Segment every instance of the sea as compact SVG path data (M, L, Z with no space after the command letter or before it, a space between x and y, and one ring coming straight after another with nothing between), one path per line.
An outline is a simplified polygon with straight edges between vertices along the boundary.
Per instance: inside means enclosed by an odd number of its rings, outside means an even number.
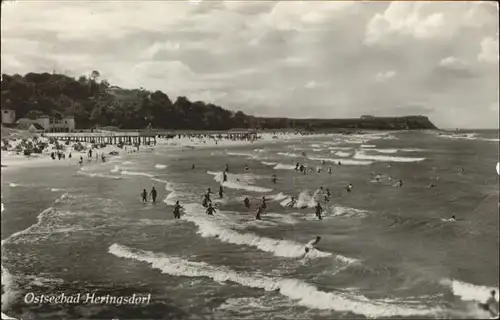
M85 162L83 166L59 166L42 167L1 168L2 313L17 319L345 319L382 318L446 319L489 318L488 313L477 308L477 302L484 302L499 285L499 177L495 168L499 159L498 130L454 133L442 131L370 132L365 134L306 136L285 141L279 139L243 144L239 146L175 147L160 142L153 148L144 148L138 153L123 153L105 162ZM215 193L211 196L216 209L213 217L206 214L201 200L209 187ZM141 192L154 186L159 194L157 204L141 202ZM267 207L260 221L255 220L255 212L263 197L267 198ZM226 163L229 172L222 199L217 195ZM182 219L174 219L172 206L177 200L183 207ZM318 236L322 239L306 256L304 246ZM315 216L314 206L319 202L324 210L322 221ZM297 162L309 168L305 174L295 170ZM62 295L80 298L73 301L56 300ZM111 297L107 300L87 300L88 296ZM242 203L246 196L252 201L249 210ZM293 196L297 200L294 207L287 206ZM332 196L325 198L327 188Z

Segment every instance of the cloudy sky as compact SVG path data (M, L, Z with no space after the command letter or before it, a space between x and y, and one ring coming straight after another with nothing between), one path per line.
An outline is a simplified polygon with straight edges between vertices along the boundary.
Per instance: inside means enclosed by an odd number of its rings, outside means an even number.
M314 117L357 117L363 114L386 115L424 114L441 127L499 128L499 25L497 4L493 2L399 2L221 1L73 1L19 0L2 4L1 59L2 74L55 71L74 76L88 74L95 69L113 84L129 88L141 87L165 92L173 99L182 94L190 99L216 103L228 109L265 116Z

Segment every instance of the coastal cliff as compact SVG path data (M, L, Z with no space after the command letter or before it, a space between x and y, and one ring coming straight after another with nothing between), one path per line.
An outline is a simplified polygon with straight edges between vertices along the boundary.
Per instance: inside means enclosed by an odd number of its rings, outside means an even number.
M312 130L345 129L383 130L434 130L438 128L430 121L428 117L415 115L416 116L390 117L380 117L337 119L297 119L275 118L260 118L266 128L273 129L288 127L294 127Z
M355 119L299 119L255 117L239 111L235 112L224 109L219 106L201 101L191 102L187 97L178 97L173 103L168 95L160 91L153 92L142 89L125 89L111 85L105 80L99 81L99 71L93 71L90 77L82 76L76 79L60 74L38 73L28 73L24 76L2 74L1 91L1 108L13 110L17 119L25 117L34 118L44 115L57 119L69 114L74 116L77 130L96 127L111 126L121 129L142 129L150 126L154 128L189 130L227 130L235 128L317 130L348 129L383 130L400 130L437 129L426 116L393 117L379 117L365 116Z

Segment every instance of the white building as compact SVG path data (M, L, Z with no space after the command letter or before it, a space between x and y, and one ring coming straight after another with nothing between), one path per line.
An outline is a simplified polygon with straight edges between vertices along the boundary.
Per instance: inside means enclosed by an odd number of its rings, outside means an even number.
M49 117L42 119L44 120L44 124L48 124L48 126L44 126L44 128L48 128L47 132L74 132L75 130L75 123L74 116L65 116L60 120L54 120L47 118Z
M47 132L75 132L75 121L73 116L65 116L60 120L52 119L47 116L41 116L34 120L26 118L21 118L16 122L19 124L38 124Z
M15 123L16 115L15 110L7 109L3 109L1 110L2 116L2 124L11 124Z

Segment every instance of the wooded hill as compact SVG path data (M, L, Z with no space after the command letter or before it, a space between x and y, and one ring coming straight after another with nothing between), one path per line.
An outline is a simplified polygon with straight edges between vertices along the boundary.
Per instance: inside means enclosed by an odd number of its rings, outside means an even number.
M12 109L16 111L17 118L24 117L34 118L43 114L58 118L66 114L74 115L77 128L83 129L98 126L113 126L122 129L142 129L151 124L153 128L193 130L226 130L234 128L279 129L290 128L312 130L325 130L338 128L386 130L426 129L437 129L427 117L420 116L362 119L298 119L258 117L247 115L240 111L233 112L216 105L199 101L192 102L186 97L179 97L173 102L167 94L160 91L153 92L142 89L124 89L110 85L106 80L99 81L99 72L94 70L89 77L83 76L76 79L60 74L38 73L28 73L24 76L2 74L1 91L1 109Z

